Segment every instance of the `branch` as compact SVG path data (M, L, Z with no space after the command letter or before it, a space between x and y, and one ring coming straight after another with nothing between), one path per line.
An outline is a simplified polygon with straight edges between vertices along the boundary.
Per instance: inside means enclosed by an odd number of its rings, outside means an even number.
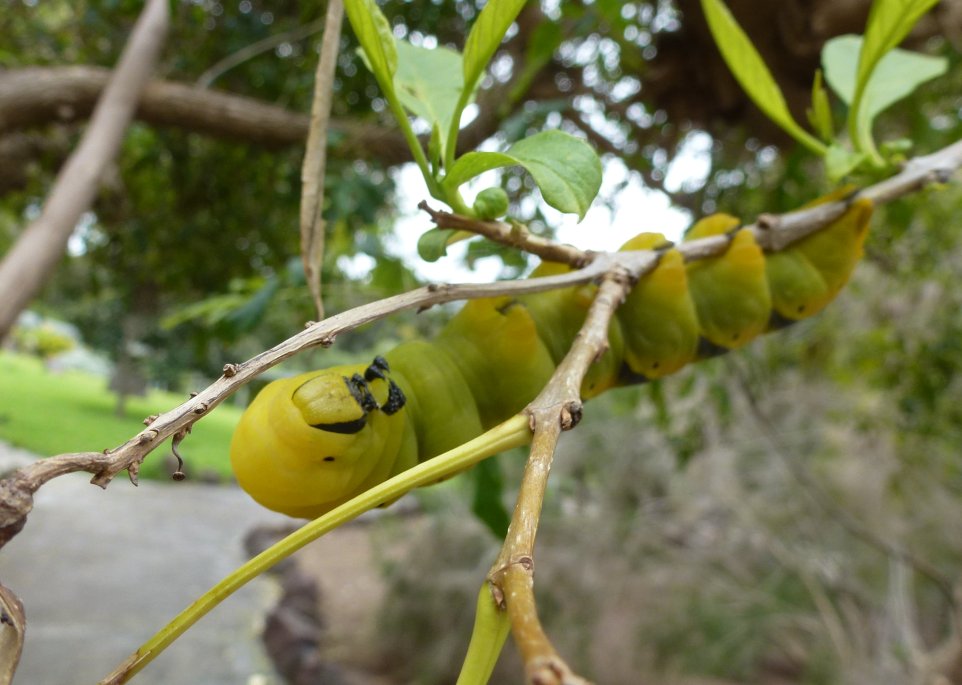
M220 60L203 72L196 82L197 87L208 89L215 80L231 69L266 52L270 51L284 43L299 41L321 30L325 24L326 19L322 18L294 28L290 30L272 35L244 47Z
M0 547L20 531L32 506L32 496L45 482L65 474L81 471L93 474L92 483L104 487L120 472L127 470L131 480L136 484L138 467L147 454L169 437L182 433L244 384L273 366L309 348L330 346L339 334L401 311L412 309L422 310L437 304L458 300L537 292L587 283L601 276L610 263L604 259L596 262L581 270L543 278L485 284L431 285L361 306L308 326L305 330L243 363L226 365L221 378L177 407L150 420L148 427L118 447L106 451L63 454L40 460L19 469L0 482ZM655 260L651 252L625 253L619 261L654 266Z
M534 545L550 468L560 432L576 426L582 415L581 385L589 366L608 349L608 326L615 311L640 274L615 267L607 272L584 323L571 348L541 393L526 409L533 432L532 445L512 519L500 554L489 574L495 598L506 605L511 622L513 635L523 658L528 682L539 685L584 685L586 681L572 672L551 644L538 619L533 591Z
M524 225L515 222L511 223L488 221L431 208L425 200L418 204L418 208L429 214L438 228L464 230L481 235L499 243L514 247L538 256L547 261L566 263L578 268L583 267L593 259L592 254L530 233Z
M579 268L603 255L612 258L612 253L585 251L530 234L521 224L481 220L430 208L425 201L417 205L429 214L438 227L462 230L473 232L500 243L522 249L550 261L564 263ZM936 152L910 160L898 174L858 192L859 197L870 199L877 205L885 204L932 184L946 183L962 165L962 141L958 141ZM850 199L826 203L778 215L762 213L754 223L744 225L742 229L752 231L759 245L768 252L778 252L816 232L842 215L848 207ZM675 245L687 261L710 258L724 253L730 243L727 237L715 236Z
M327 7L321 52L316 72L309 134L307 140L307 148L302 166L302 193L300 218L301 255L306 278L319 320L325 318L321 287L321 267L324 253L325 223L323 218L324 188L328 133L332 103L333 87L344 10L342 0L330 0Z
M910 160L898 174L860 191L857 196L872 200L876 205L884 204L934 183L947 183L962 164L962 141L958 141L934 153ZM778 216L767 214L760 215L756 223L745 227L754 232L759 244L768 251L776 252L816 231L821 227L839 217L846 210L847 202L838 201L791 212Z
M302 145L307 135L310 121L306 115L255 99L164 80L153 80L143 89L136 111L137 118L152 125L177 127L217 137L270 146ZM71 122L88 116L109 80L110 71L99 67L75 66L47 68L26 68L0 72L0 133L60 122ZM400 164L411 160L406 144L398 131L373 124L344 119L331 121L330 131L340 134L340 139L334 150L344 158L376 159L387 165Z
M121 55L118 65L94 111L90 124L77 148L60 171L39 218L28 226L0 263L0 291L6 295L0 301L0 340L6 337L19 314L43 285L62 257L68 240L82 213L89 208L97 192L101 177L106 167L116 156L144 86L147 82L160 54L169 27L169 7L166 0L150 0L141 14Z

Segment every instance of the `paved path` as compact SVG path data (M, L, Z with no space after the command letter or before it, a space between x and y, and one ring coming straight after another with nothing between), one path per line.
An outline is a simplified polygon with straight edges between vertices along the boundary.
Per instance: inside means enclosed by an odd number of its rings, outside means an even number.
M261 509L237 489L186 483L168 485L144 481L137 489L120 476L106 491L89 484L84 475L61 477L41 488L24 530L0 552L0 580L23 600L27 614L27 638L15 685L72 685L97 682L148 637L208 588L244 560L241 538L253 525L282 523L289 520ZM257 636L265 608L278 596L274 581L257 579L220 605L135 678L137 685L192 683L211 685L273 685L277 683ZM30 456L0 443L0 468Z

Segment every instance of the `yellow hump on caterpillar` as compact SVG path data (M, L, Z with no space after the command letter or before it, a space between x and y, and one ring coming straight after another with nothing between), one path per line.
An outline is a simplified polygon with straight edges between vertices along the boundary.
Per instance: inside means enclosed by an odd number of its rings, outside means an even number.
M663 249L656 268L645 275L631 291L617 313L624 336L624 361L633 376L651 379L660 378L675 372L695 360L700 330L693 302L689 293L687 273L681 253L669 247L671 243L659 233L642 233L625 242L621 250Z
M686 241L717 235L730 235L730 242L725 252L717 256L692 262L687 265L689 288L696 310L703 338L716 348L731 349L742 347L767 329L771 316L771 299L765 267L765 256L751 232L738 230L739 220L729 215L720 214L705 218L695 224L685 237Z

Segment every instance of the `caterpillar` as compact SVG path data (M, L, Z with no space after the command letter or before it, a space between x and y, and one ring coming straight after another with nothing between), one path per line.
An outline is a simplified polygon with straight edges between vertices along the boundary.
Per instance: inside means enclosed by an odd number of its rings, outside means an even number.
M262 506L296 517L315 518L399 472L461 444L523 409L541 390L570 347L584 319L596 286L586 285L521 296L471 300L444 327L434 341L408 341L366 364L338 366L276 381L263 388L242 416L231 443L231 462L239 484ZM765 253L735 217L719 213L700 220L686 234L685 241L721 234L729 238L727 249L718 256L686 263L681 253L659 233L643 233L628 241L621 250L657 250L660 256L656 267L640 279L610 322L608 351L590 368L581 390L585 400L613 387L665 377L691 363L744 346L759 335L816 314L838 295L861 256L872 210L872 201L851 195L844 213L830 225L777 253ZM535 270L533 277L569 270L568 266L545 262ZM815 202L837 199L845 194L834 193Z

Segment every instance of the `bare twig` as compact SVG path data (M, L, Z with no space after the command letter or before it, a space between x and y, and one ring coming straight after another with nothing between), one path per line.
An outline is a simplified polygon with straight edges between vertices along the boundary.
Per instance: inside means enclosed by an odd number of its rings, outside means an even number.
M43 285L62 257L68 240L83 212L89 208L97 192L102 174L119 150L126 129L133 116L141 91L146 84L160 54L169 26L169 3L165 0L150 0L139 17L112 77L96 107L89 126L77 148L60 171L39 217L27 227L0 263L0 292L5 294L0 300L0 341L6 337L20 313Z
M514 246L551 261L569 264L577 268L605 253L585 251L530 234L523 226L497 221L484 221L430 208L425 201L418 206L428 213L438 227L469 231L503 244ZM931 154L911 160L900 173L877 184L865 188L857 195L881 205L935 183L946 183L962 165L962 140ZM841 200L821 204L779 215L767 214L760 215L755 223L744 225L742 230L751 230L759 244L768 252L778 252L822 228L842 215L848 207L848 201ZM682 243L676 246L687 261L709 258L723 253L731 242L724 235Z
M9 685L12 681L21 656L26 626L26 619L22 603L16 595L4 586L0 585L0 685Z
M324 28L325 20L322 18L289 30L272 35L248 45L230 54L217 62L202 73L196 82L198 88L209 88L214 81L228 71L245 62L286 43L296 42L308 37Z
M440 210L432 209L426 201L421 201L418 207L430 215L435 224L440 228L463 230L478 234L500 243L514 247L538 256L547 261L566 263L578 268L582 267L592 260L592 254L578 249L572 246L558 243L532 234L521 224L496 221L486 221Z
M932 154L910 160L900 173L861 191L857 196L871 200L876 204L884 204L934 183L946 183L962 164L962 141L958 141ZM779 216L764 214L760 216L755 224L745 227L754 232L758 241L766 250L776 252L816 231L842 214L848 205L845 201L837 201L787 213Z
M505 604L511 620L512 633L524 660L527 679L533 685L580 685L588 682L572 672L555 650L538 620L533 592L534 544L551 464L560 433L575 426L582 414L581 385L589 366L608 349L608 328L611 318L638 275L616 267L607 272L583 325L571 348L542 392L526 409L533 432L532 445L514 512L502 550L489 575L495 596Z
M186 429L251 379L284 360L306 349L329 346L339 334L403 310L427 308L434 305L457 300L536 292L590 282L602 275L611 262L598 260L582 270L544 278L486 284L432 285L364 305L314 324L276 346L241 364L227 364L221 378L177 407L153 419L145 429L115 449L105 451L63 454L38 461L21 468L0 482L0 546L19 532L32 506L32 494L46 482L64 474L81 471L95 474L92 483L104 487L120 472L137 468L147 454L168 438ZM654 263L649 252L624 253L633 264Z
M310 128L301 172L302 192L300 215L301 256L306 278L319 320L324 319L324 308L322 298L321 276L325 239L325 222L323 218L324 188L327 142L332 100L334 76L336 67L343 15L343 0L330 0L328 3L320 56L316 70Z

